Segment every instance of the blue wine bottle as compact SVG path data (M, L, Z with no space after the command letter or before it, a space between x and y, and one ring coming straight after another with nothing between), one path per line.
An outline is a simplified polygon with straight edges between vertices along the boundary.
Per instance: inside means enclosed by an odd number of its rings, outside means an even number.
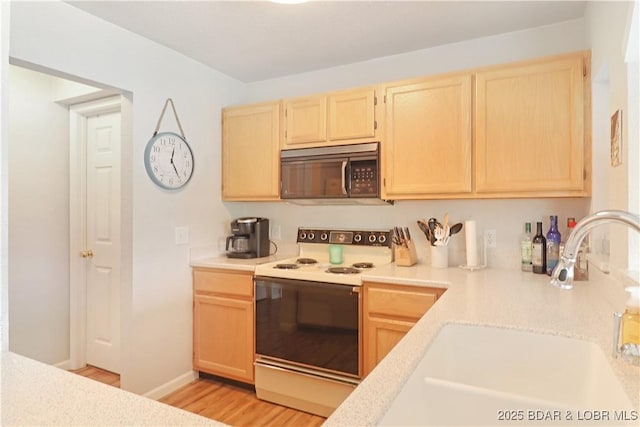
M555 215L550 215L550 228L546 235L547 247L547 257L546 274L551 275L559 260L560 247L561 241L561 235L558 229L558 217Z

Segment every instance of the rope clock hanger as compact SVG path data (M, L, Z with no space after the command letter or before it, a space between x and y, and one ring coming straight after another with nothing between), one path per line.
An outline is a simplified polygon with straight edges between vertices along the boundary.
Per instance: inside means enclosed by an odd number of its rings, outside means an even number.
M194 169L194 157L191 148L187 142L172 99L168 98L165 103L152 137L147 143L144 154L145 169L151 180L158 186L167 190L177 190L185 186L192 177ZM170 104L180 131L180 135L174 132L164 132L158 133L162 119L169 104Z

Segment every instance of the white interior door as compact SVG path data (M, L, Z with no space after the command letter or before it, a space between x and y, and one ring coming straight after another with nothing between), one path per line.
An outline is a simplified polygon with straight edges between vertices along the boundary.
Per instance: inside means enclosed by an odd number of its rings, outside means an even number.
M87 257L87 363L119 374L120 348L120 270L119 266L120 252L120 173L119 169L120 147L120 111L87 117L87 211L86 226L88 255L93 254Z
M119 100L110 99L72 107L72 128L76 133L74 148L72 152L72 191L72 206L71 265L78 268L72 268L71 364L73 368L90 364L116 373L120 372L120 184L121 118Z

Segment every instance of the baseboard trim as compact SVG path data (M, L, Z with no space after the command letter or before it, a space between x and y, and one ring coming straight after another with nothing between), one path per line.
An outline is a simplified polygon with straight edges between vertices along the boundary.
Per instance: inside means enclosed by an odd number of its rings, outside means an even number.
M71 369L71 362L70 360L67 360L51 365L55 367L63 370L67 370L67 371Z
M167 395L173 392L179 388L190 383L199 377L197 371L189 371L147 392L143 394L143 396L154 400L158 400Z

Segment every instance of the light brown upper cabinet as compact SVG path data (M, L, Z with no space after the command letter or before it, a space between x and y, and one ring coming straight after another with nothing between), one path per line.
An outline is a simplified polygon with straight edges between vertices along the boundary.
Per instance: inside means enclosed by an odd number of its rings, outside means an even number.
M280 102L270 102L244 106L225 108L222 112L222 196L223 200L249 201L254 200L279 200L279 158L280 124Z
M439 197L457 197L461 194L470 193L472 189L471 174L472 136L471 122L472 104L472 74L463 74L437 77L389 84L385 88L385 122L386 134L383 143L384 148L385 180L382 198L397 199L419 199Z
M579 52L571 54L558 56L511 65L502 65L478 71L476 75L475 128L475 145L476 193L490 197L581 196L590 194L590 134L584 135L590 128L590 81L588 69L589 52Z
M375 108L376 103L375 90L371 88L344 91L321 95L284 100L285 118L285 134L282 148L286 149L317 146L338 145L348 143L355 143L375 140L376 133Z

